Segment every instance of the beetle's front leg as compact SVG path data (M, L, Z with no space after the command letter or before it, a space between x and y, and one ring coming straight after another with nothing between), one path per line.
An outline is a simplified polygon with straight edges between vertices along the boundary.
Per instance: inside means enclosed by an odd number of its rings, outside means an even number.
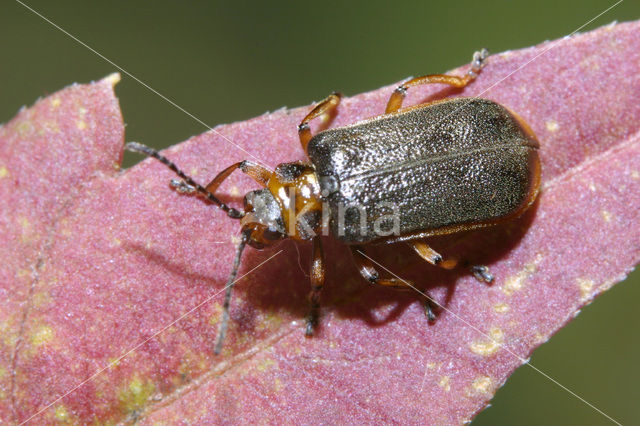
M314 107L311 112L308 113L298 126L298 131L300 142L305 153L307 152L307 146L312 137L309 122L315 118L332 111L339 105L342 96L339 92L334 92Z
M256 182L264 187L267 185L269 179L273 173L272 171L256 163L246 160L234 164L221 171L205 188L209 193L214 193L221 184L225 180L230 176L232 172L238 169L252 178ZM187 183L183 180L175 179L171 179L171 186L179 192L189 194L193 193L197 190L194 186Z
M408 281L395 278L380 278L379 273L370 258L363 254L363 246L355 246L350 246L354 261L361 275L370 283L402 290L407 290L412 289L424 296L424 301L425 313L429 321L434 321L436 317L434 311L438 307L432 298L417 289L414 284Z
M325 277L325 268L323 251L321 241L319 236L315 236L313 240L312 258L310 270L311 290L309 294L310 310L307 320L305 334L307 336L313 335L314 330L318 323L319 313L319 301L322 288L323 289Z

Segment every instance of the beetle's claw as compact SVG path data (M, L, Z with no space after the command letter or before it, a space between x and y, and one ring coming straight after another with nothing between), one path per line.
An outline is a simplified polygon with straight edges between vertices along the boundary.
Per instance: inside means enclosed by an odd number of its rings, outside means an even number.
M494 276L490 272L488 267L483 265L475 265L471 267L471 271L475 278L481 282L490 283L494 281Z
M170 182L171 187L175 189L178 193L183 194L192 194L197 190L193 186L188 184L184 181L179 179L172 179Z
M436 307L434 303L431 299L427 297L424 302L425 315L426 315L428 321L430 322L434 322L436 318L436 316L434 312L435 307Z
M470 78L475 79L480 71L484 66L489 55L489 51L484 48L479 51L477 51L473 54L473 58L471 63L471 67L468 73Z
M315 326L317 322L317 319L315 319L310 316L311 317L308 317L306 322L305 337L309 337L313 336L315 330Z

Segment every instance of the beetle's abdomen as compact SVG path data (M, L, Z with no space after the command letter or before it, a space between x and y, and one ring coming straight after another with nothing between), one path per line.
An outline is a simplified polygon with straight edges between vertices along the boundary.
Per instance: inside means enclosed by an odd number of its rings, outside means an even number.
M461 98L436 103L322 132L313 137L308 146L308 152L331 210L330 230L333 235L347 243L364 243L389 237L390 233L404 235L426 232L437 234L449 232L454 228L466 229L499 221L523 211L535 198L539 179L538 143L528 127L501 105L485 99Z

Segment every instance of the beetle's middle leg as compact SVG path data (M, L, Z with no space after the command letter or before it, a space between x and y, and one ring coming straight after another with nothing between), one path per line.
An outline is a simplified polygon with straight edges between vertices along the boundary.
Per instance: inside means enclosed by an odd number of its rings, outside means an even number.
M485 48L474 53L471 64L471 68L464 77L453 76L449 75L439 74L428 75L414 78L402 84L396 88L390 97L387 104L385 114L397 112L402 106L403 101L406 95L408 88L419 85L437 83L450 85L457 88L462 88L475 79L484 65L489 53Z
M309 294L310 310L307 319L305 334L308 336L312 335L318 322L319 312L319 298L324 285L325 273L324 256L321 241L319 236L315 236L313 240L312 258L310 270L311 286L311 290Z
M410 289L418 291L414 284L408 281L394 278L380 278L379 273L370 259L364 255L363 246L353 245L350 248L357 267L361 275L370 283L402 290L408 290ZM434 321L436 317L433 310L438 306L430 297L423 293L421 293L424 297L424 301L425 313L429 321Z
M307 146L312 137L309 122L315 118L316 118L335 109L339 104L342 96L339 92L334 92L314 107L301 122L298 127L298 131L300 142L305 153L307 152Z

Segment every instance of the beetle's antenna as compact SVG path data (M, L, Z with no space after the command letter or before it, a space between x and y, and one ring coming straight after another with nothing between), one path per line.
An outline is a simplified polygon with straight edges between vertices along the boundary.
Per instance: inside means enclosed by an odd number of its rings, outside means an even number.
M229 308L232 290L233 288L239 267L242 253L251 233L250 229L242 232L242 237L237 247L233 267L228 279L226 286L226 291L223 306L223 314L214 348L214 352L216 355L220 353L227 330L229 317Z
M124 145L126 150L143 154L155 158L173 171L189 185L203 195L210 201L217 205L221 209L231 218L241 218L244 214L244 213L227 205L220 200L213 194L204 187L196 182L190 177L188 176L172 162L161 154L156 150L138 142L130 142Z

